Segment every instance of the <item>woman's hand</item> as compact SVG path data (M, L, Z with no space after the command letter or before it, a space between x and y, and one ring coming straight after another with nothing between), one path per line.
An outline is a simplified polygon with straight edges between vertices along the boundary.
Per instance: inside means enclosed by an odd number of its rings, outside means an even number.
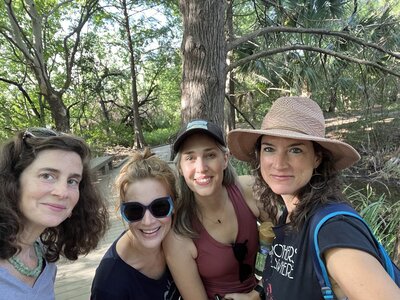
M260 297L258 292L254 290L248 293L234 293L226 294L223 299L228 300L260 300Z

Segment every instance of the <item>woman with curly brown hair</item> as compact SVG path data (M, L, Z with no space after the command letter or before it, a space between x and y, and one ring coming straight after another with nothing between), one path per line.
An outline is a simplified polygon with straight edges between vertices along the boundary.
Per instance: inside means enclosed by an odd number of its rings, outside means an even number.
M0 290L4 299L54 299L54 283L56 272L55 262L62 256L75 261L79 255L85 255L95 248L107 229L108 221L107 209L92 180L89 166L90 158L90 150L87 144L80 138L44 128L32 128L19 133L12 139L2 146L0 155Z

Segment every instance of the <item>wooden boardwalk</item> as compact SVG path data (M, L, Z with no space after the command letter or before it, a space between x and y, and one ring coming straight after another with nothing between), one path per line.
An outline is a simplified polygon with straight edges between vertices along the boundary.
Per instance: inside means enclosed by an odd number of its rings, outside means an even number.
M92 251L86 257L79 257L77 261L71 262L62 259L57 263L58 267L55 286L55 294L56 300L88 300L90 296L90 290L95 271L101 259L106 251L112 243L123 231L125 227L121 219L115 210L115 203L116 199L112 189L113 183L121 167L121 165L108 173L100 177L99 187L107 200L110 214L110 228L96 250ZM170 160L170 146L163 146L152 149L159 157L165 160Z

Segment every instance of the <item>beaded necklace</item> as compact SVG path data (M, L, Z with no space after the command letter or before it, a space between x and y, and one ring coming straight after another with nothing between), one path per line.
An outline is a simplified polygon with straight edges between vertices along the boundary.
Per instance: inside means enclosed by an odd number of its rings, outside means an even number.
M43 264L43 257L42 250L38 242L35 242L34 245L35 253L37 257L38 262L36 267L32 269L28 267L15 255L12 257L8 259L8 262L20 273L26 276L31 277L35 277L35 278L39 276L42 270Z

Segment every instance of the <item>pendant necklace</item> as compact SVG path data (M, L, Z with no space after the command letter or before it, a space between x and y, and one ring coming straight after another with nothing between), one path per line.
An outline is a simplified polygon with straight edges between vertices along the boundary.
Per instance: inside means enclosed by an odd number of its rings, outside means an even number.
M34 242L34 247L35 253L37 257L37 265L36 267L32 269L27 266L15 255L12 257L8 259L8 262L20 273L26 276L35 278L39 276L42 270L43 264L43 257L42 250L38 242Z
M222 224L223 222L223 218L217 218L217 221L214 220L204 215L204 217L210 221L215 224ZM229 200L225 200L225 201L222 213L224 214L225 212L225 208L228 201Z

